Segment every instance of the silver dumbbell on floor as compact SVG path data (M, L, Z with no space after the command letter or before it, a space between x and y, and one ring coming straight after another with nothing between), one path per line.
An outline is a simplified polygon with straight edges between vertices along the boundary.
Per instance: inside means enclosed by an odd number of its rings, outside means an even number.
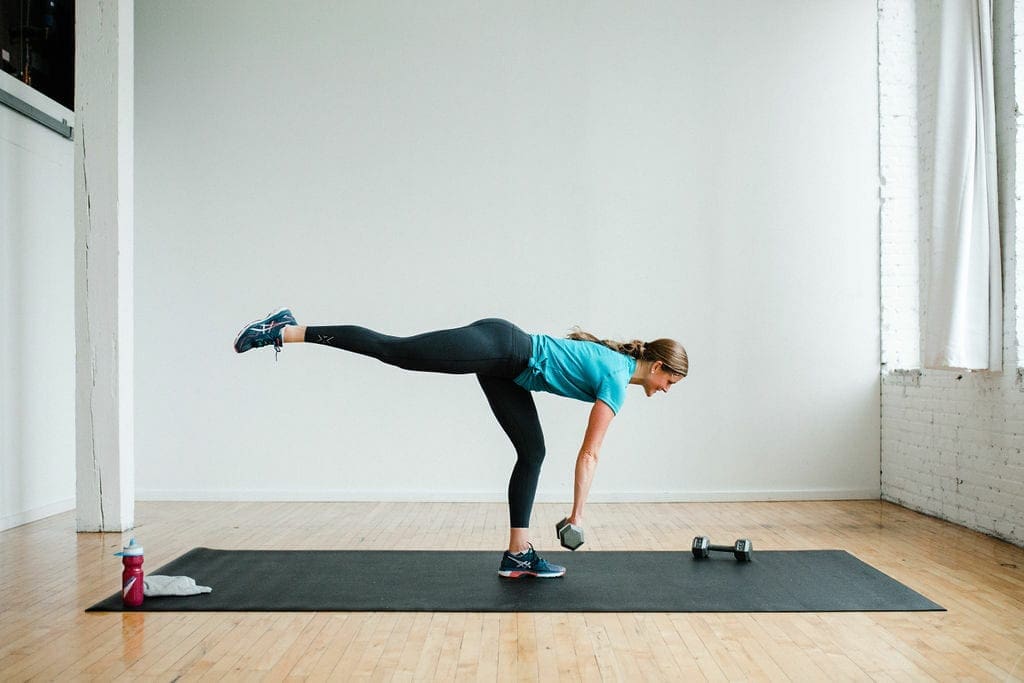
M711 544L709 537L699 536L694 538L692 546L692 553L694 557L698 559L708 557L711 551L722 552L732 552L737 560L747 562L751 561L752 549L752 544L750 540L746 539L740 539L736 540L733 546L724 546Z

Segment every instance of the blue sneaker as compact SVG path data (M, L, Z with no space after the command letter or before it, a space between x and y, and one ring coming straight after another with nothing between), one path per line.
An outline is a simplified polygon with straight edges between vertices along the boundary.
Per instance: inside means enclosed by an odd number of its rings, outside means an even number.
M562 577L566 571L564 567L552 564L539 557L531 544L528 551L518 554L513 554L506 551L503 556L499 570L499 575L506 578L518 578L524 576L530 576L540 578L553 578Z
M283 345L282 332L285 326L297 324L296 320L288 308L280 308L270 313L263 318L252 322L241 329L234 341L234 348L237 353L243 353L251 349L270 345L274 346L276 360L276 353L280 352Z

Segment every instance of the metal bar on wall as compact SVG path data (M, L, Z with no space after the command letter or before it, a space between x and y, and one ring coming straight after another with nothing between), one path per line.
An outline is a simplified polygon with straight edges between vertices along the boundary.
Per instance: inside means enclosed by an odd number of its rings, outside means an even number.
M43 125L68 139L73 139L73 128L64 120L58 120L12 94L0 89L0 103Z

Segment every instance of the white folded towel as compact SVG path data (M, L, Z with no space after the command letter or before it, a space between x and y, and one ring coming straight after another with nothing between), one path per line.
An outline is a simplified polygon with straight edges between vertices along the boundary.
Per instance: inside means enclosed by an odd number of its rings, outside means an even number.
M149 575L144 577L144 596L148 597L167 596L186 596L212 592L212 588L205 586L198 586L193 578L185 576L173 576Z

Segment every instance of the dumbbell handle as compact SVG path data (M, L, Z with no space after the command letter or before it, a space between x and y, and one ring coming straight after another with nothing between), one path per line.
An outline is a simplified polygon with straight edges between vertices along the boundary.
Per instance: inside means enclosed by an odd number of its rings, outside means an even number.
M731 546L711 544L707 547L712 551L731 552L735 552L735 546L729 545Z

